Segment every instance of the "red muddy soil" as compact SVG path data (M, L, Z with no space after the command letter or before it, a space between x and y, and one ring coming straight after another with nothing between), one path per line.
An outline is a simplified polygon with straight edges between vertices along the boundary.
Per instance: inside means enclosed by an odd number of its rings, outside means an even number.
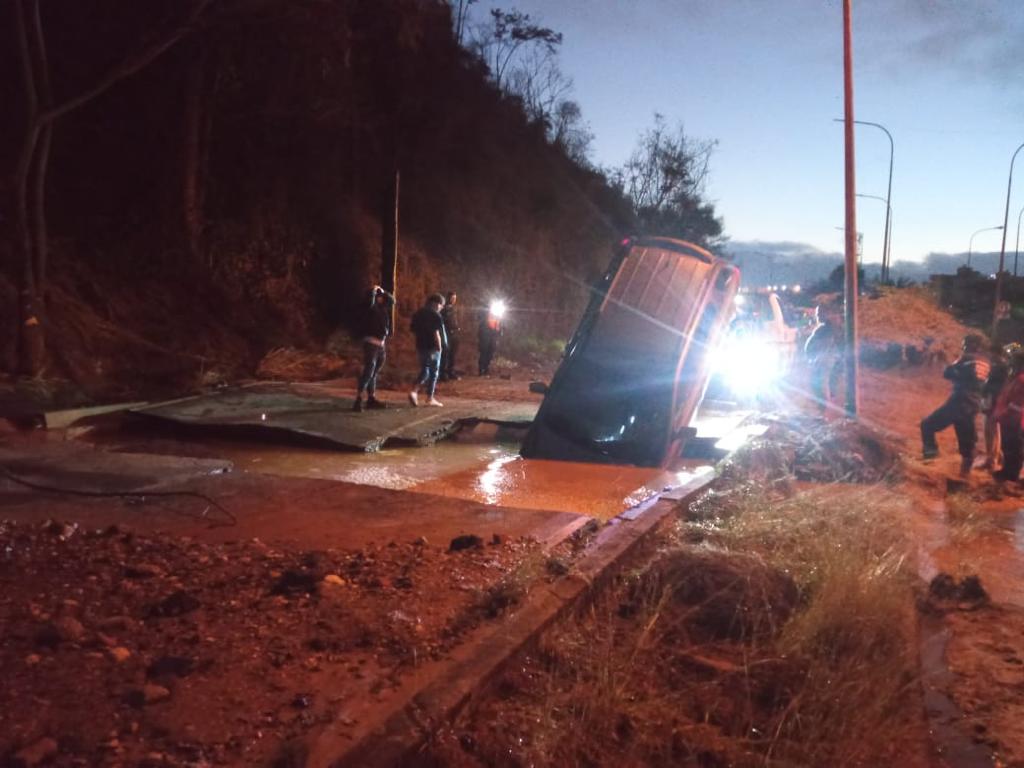
M95 529L56 521L38 524L0 523L0 623L5 641L0 647L4 684L0 689L0 754L29 765L43 753L56 764L88 766L301 765L302 740L323 723L357 724L363 703L383 697L417 666L446 653L477 622L493 620L517 599L519 588L542 570L539 548L534 542L500 540L453 552L429 543L408 541L350 549L285 547L254 540L211 543L189 537L142 535L120 526Z

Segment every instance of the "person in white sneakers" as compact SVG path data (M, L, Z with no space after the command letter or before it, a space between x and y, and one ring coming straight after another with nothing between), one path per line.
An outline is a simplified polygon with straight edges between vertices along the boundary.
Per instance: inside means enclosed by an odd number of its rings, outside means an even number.
M411 329L415 336L417 353L420 366L420 373L408 397L413 406L418 406L418 391L421 386L426 385L428 398L425 405L439 407L444 405L434 397L443 350L448 346L444 322L440 312L445 303L444 298L436 293L429 296L425 305L414 314L411 321Z

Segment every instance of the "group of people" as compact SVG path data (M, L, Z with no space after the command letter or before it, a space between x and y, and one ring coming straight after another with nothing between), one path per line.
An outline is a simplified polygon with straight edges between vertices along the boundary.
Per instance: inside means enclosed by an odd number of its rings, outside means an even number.
M407 397L413 406L420 405L420 388L425 390L427 406L440 407L444 405L435 396L438 381L460 379L456 364L462 332L457 293L450 292L445 295L435 293L428 296L424 305L412 315L410 328L414 336L419 368L417 378ZM392 319L395 297L379 286L374 286L370 292L363 337L363 367L357 383L357 392L353 407L355 411L363 411L363 393L367 396L365 407L369 409L387 408L386 404L376 397L377 379L385 363L388 340L392 334ZM478 343L479 349L478 371L481 376L487 375L503 331L501 318L488 311L480 322Z
M926 460L938 456L935 434L951 426L954 428L961 458L960 475L967 477L974 467L977 441L977 415L984 413L985 458L982 466L991 471L995 480L1017 482L1024 462L1024 435L1021 428L1024 415L1024 347L1016 343L1005 346L994 345L986 353L984 341L980 335L970 334L963 339L961 356L944 369L944 377L952 383L952 390L948 399L921 422L923 456Z

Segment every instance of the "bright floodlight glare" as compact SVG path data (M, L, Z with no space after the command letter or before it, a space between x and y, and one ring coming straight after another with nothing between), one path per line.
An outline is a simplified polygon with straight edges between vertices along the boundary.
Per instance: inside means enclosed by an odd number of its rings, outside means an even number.
M775 345L751 338L734 337L719 346L712 354L712 368L729 389L742 397L753 397L768 392L784 375L784 365L780 351Z
M506 303L502 300L498 299L492 301L489 308L490 314L497 318L502 318L506 311Z
M795 284L792 289L794 293L798 293L801 291L801 287L799 284Z

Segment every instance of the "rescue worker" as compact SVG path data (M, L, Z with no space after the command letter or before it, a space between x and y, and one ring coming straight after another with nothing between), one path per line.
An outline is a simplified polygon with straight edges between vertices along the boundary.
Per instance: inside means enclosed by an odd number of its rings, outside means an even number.
M990 351L990 372L982 388L981 410L984 415L984 434L986 455L982 468L993 471L999 468L1001 461L1001 446L999 422L995 414L997 401L1009 375L1008 359L1014 351L1012 348L1020 345L1009 345L1005 348L994 342Z
M411 329L414 334L420 370L418 377L408 396L412 406L418 406L418 391L421 386L426 386L428 398L426 405L440 408L443 404L434 397L440 368L442 354L447 345L447 341L444 322L440 312L445 303L444 297L436 293L428 297L425 305L414 314L411 321Z
M355 411L363 411L362 395L365 389L367 396L366 407L372 409L386 409L386 404L375 397L378 376L386 361L386 344L391 332L391 314L395 301L394 296L379 286L373 286L369 294L369 305L364 319L363 356L364 365L357 383L357 392L353 407Z
M969 334L963 339L961 356L944 370L943 376L952 382L953 387L949 399L920 423L924 459L930 459L938 456L938 448L935 438L936 433L952 425L956 433L961 460L960 473L962 477L968 476L972 468L977 437L976 430L976 417L979 411L982 385L989 375L990 365L983 351L983 338L975 334Z
M460 311L457 305L458 299L456 292L452 291L447 294L447 300L441 313L448 341L448 346L442 357L440 380L456 380L460 378L455 369L457 355L460 344Z
M489 375L489 369L497 348L498 340L503 332L501 318L494 312L489 310L481 320L478 332L478 346L479 350L478 371L480 376Z
M823 411L828 409L837 392L842 369L841 338L842 326L837 314L828 306L818 304L815 309L814 316L815 325L805 344L804 351L810 367L810 385L813 398Z
M1024 350L1018 343L1008 346L1009 363L1007 381L998 396L993 412L994 417L997 421L1002 442L1003 458L1002 468L992 474L997 481L1017 481L1024 461L1024 436L1022 436L1022 416L1024 416Z

